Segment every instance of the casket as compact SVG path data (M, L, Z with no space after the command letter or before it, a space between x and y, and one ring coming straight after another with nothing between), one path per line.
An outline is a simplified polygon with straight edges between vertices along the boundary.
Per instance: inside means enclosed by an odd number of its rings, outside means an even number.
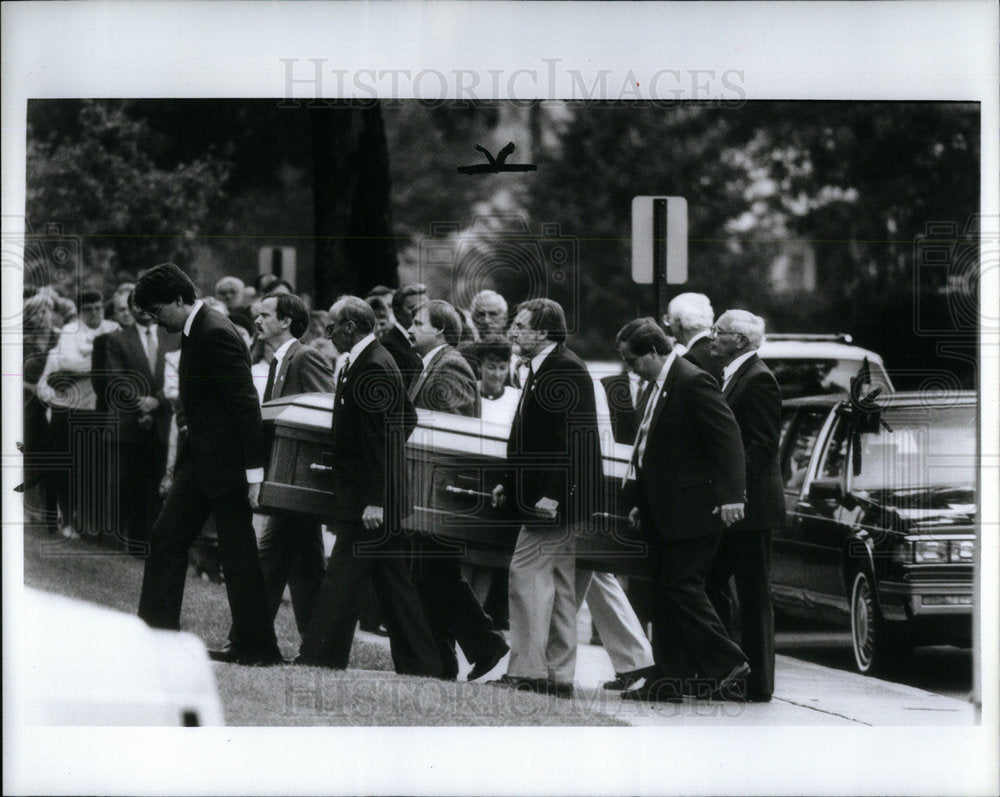
M406 455L414 512L402 521L405 532L430 536L467 562L502 567L508 566L520 524L509 509L493 508L489 496L505 468L509 425L479 419L418 409L418 424L407 442ZM336 517L337 501L329 478L332 462L330 443L333 395L317 393L286 397L266 403L261 410L266 431L272 439L270 458L260 496L261 511L272 512L295 511L326 519ZM610 500L605 511L592 517L590 523L576 529L578 566L635 576L645 576L645 545L628 526L623 512ZM599 422L606 496L616 497L631 454L631 446L615 443L608 418L602 415Z

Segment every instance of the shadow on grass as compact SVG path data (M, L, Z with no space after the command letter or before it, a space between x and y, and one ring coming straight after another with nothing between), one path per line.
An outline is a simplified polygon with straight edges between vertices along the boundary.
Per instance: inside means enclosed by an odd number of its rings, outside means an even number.
M465 682L450 682L395 674L387 646L355 638L348 672L290 665L266 668L252 668L220 664L212 665L228 725L251 726L304 726L557 725L626 725L600 710L584 696L572 701ZM24 579L27 586L84 600L135 615L142 579L143 561L84 540L69 541L49 535L39 526L24 527ZM182 628L197 635L211 647L225 642L230 620L225 587L188 575L181 620ZM283 655L294 658L299 642L290 605L286 601L280 609L274 626ZM108 650L113 653L114 641L109 639Z

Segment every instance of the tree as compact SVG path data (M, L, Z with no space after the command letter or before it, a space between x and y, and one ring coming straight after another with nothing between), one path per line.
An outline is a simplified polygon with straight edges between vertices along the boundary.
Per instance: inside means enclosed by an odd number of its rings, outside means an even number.
M362 108L349 101L334 106L309 109L313 146L316 255L315 277L316 297L319 306L327 306L340 294L364 294L377 283L395 286L397 261L390 203L389 157L381 108L377 102Z
M555 222L580 239L581 311L588 321L581 342L594 353L607 352L617 326L626 318L655 310L651 291L632 285L629 275L631 197L642 194L685 195L689 205L689 284L674 290L704 290L718 309L740 305L766 316L772 331L850 331L858 342L883 353L890 367L912 372L940 367L939 342L973 345L976 330L968 312L960 323L953 304L978 302L975 280L964 279L961 297L949 295L945 271L928 275L916 261L915 246L931 225L952 225L960 234L979 211L979 108L954 103L752 102L735 109L689 104L642 108L604 102L577 108L557 143L542 156L530 203L534 222ZM788 241L804 241L816 251L819 287L811 293L784 293L770 284L770 265ZM951 360L946 367L968 387L976 379L968 361ZM979 258L967 249L965 257L975 270ZM920 387L903 373L902 386Z
M37 131L29 108L26 208L29 229L40 230L53 223L60 225L63 234L80 238L83 262L78 265L96 281L114 282L115 273L132 275L158 262L172 261L183 267L190 263L197 238L214 204L219 199L230 168L226 160L207 152L167 170L156 165L149 154L150 127L126 114L127 102L82 101L63 107L62 114L76 112L69 125Z

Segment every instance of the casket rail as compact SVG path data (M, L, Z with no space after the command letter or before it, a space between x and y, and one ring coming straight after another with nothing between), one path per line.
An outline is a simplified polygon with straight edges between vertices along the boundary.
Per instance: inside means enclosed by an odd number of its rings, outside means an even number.
M490 493L505 471L509 426L484 420L418 409L418 424L406 444L407 475L415 510L402 523L404 533L432 536L462 560L482 565L507 567L520 525L514 507L493 508ZM339 518L330 435L333 395L317 393L279 398L264 405L262 411L265 427L272 439L270 457L260 495L261 512L301 512L327 521ZM574 529L577 540L577 558L579 566L626 575L645 576L645 545L629 527L615 500L631 454L631 446L615 443L607 418L599 418L604 478L605 511L594 514L589 523Z

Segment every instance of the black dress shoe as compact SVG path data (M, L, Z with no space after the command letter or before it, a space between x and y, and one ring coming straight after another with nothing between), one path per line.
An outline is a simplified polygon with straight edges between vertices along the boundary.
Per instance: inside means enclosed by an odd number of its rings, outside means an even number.
M616 673L615 679L604 683L603 688L609 690L623 691L630 688L643 678L649 679L655 677L657 670L653 667L648 667L622 673Z
M486 684L505 688L509 688L521 691L528 691L537 692L541 683L546 679L537 679L525 677L521 677L504 674L499 679L487 681Z
M553 681L543 678L535 678L512 676L504 674L500 679L486 682L488 684L523 691L528 691L540 694L568 698L573 696L573 683Z
M751 670L748 663L742 662L720 680L716 689L711 692L710 699L737 702L745 702L747 693L746 682Z
M668 679L651 680L639 688L624 691L620 694L623 700L647 702L682 703L684 699L679 681Z
M286 663L277 648L260 651L244 651L234 646L231 643L220 649L209 649L208 654L210 659L217 662L238 664L246 666L271 666Z
M473 681L484 676L494 669L497 665L510 650L510 646L505 642L496 647L488 656L482 658L474 664L467 676L467 681Z
M544 683L544 694L562 698L572 698L574 691L574 685L569 682L551 681L547 679Z

